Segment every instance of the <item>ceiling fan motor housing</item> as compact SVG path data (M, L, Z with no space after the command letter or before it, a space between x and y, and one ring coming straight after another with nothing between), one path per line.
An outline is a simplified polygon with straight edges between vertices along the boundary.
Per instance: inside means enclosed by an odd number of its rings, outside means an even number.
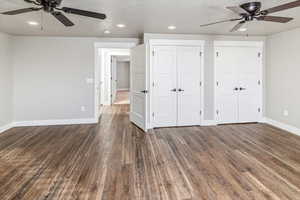
M247 3L240 5L241 8L248 12L251 16L256 16L254 15L258 14L261 9L261 2L250 2L248 3Z
M54 11L54 9L60 5L61 4L61 0L37 0L37 2L43 6L43 10L47 12L51 12L50 13Z

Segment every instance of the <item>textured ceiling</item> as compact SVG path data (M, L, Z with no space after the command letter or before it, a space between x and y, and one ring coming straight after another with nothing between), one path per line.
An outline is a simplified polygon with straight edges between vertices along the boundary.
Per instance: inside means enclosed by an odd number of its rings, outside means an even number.
M231 22L203 28L198 25L228 18L236 17L236 15L230 11L225 9L226 6L233 6L250 1L238 0L63 0L62 6L71 7L106 13L108 17L105 21L67 14L68 16L76 25L70 28L65 27L48 14L42 11L14 16L0 16L0 31L12 34L21 35L76 36L115 37L140 37L144 32L151 33L201 34L223 34L230 35L229 30L236 24ZM300 27L300 8L295 8L290 10L276 13L273 15L293 17L296 19L288 24L280 24L269 22L252 22L247 24L248 31L244 33L239 32L233 34L266 35ZM22 0L0 0L0 12L16 9L32 6ZM291 2L291 0L262 0L263 8L268 8L284 3ZM36 21L43 25L43 31L40 26L29 26L26 21ZM126 24L127 27L122 29L115 27L119 23ZM175 25L178 29L170 31L166 28L170 25ZM107 29L110 30L112 34L106 35L102 32Z

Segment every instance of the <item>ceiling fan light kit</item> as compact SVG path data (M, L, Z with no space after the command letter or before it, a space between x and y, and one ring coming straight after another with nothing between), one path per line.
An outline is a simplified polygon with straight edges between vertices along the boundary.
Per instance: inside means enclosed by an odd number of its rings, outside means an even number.
M59 6L61 5L62 0L23 0L26 2L34 5L36 7L25 8L1 13L1 14L6 15L15 15L32 12L38 11L42 10L52 15L59 21L67 27L73 26L75 24L67 18L63 13L78 15L88 17L99 19L103 20L106 19L106 15L101 13L94 12L77 9L73 8L65 7L60 8Z
M299 0L291 2L268 9L260 11L262 6L261 2L251 2L240 5L241 6L227 7L227 9L228 9L235 13L239 15L239 18L230 19L226 20L219 21L207 24L199 25L202 27L208 26L212 25L226 22L239 21L237 25L232 28L230 32L234 32L240 30L245 23L256 20L259 21L266 21L280 23L287 23L294 19L289 17L269 16L269 14L281 11L298 7L300 7L300 0Z

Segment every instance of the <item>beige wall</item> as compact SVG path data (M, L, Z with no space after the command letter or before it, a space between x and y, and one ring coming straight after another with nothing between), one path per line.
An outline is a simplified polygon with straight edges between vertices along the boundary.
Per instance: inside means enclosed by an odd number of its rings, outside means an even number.
M45 120L89 119L94 118L95 102L94 84L87 84L86 79L95 77L95 42L131 42L137 40L121 39L79 38L57 37L14 37L13 54L14 77L15 81L14 88L14 120L20 122L24 121ZM85 107L85 111L80 110L83 105Z
M300 29L295 29L295 30L284 32L267 37L267 62L266 73L267 77L266 94L266 104L267 108L266 117L295 127L300 128L300 88L299 90L300 82ZM289 116L284 116L284 110L288 110Z
M11 37L5 34L0 33L0 133L1 131L1 127L3 127L8 124L12 122L13 117L12 112L12 105L13 85L13 70L11 60L12 62L11 55L12 54L11 47Z
M130 63L127 61L117 61L117 88L118 90L123 89L129 89L130 87Z
M103 42L103 40L96 38L70 38L48 37L11 37L4 34L0 34L0 87L1 91L0 106L0 127L12 121L13 114L15 121L46 120L57 119L80 119L93 117L94 107L94 91L91 85L86 84L85 79L94 76L94 42ZM271 119L286 123L300 128L299 89L300 55L299 57L300 47L300 29L284 32L267 37L267 41L266 50L267 54L266 81L267 86L266 91L266 116ZM206 41L205 74L205 106L208 111L205 114L205 120L212 120L214 111L213 104L214 97L213 94L213 49L212 44L213 40L245 40L264 41L265 37L259 37L190 35L173 35L145 34L145 42L152 38L185 39L198 39ZM14 88L14 113L10 112L12 108L12 92ZM13 53L13 59L14 75L10 76L13 72L12 67L9 67L11 61L10 57ZM289 110L289 116L282 115L284 110ZM79 108L84 105L87 111L83 112ZM10 42L13 42L13 50L10 52ZM13 76L15 79L13 87Z

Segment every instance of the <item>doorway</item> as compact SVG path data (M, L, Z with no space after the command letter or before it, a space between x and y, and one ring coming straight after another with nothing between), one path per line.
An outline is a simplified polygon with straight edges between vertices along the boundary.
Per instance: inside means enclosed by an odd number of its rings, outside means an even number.
M124 56L129 60L130 58L130 49L134 47L138 44L138 40L133 42L115 43L104 42L102 43L96 43L95 46L95 117L98 118L101 116L104 106L109 106L113 105L112 96L112 89L116 88L112 82L112 59ZM117 92L116 94L115 96L117 96Z
M130 90L130 56L126 56L122 55L123 56L112 56L111 73L111 102L112 105L126 105L130 104L129 96Z
M127 106L122 105L121 109L126 108L128 111L130 121L142 129L146 131L147 129L146 109L148 93L147 87L146 68L146 45L138 45L138 41L134 42L124 43L108 43L104 42L95 44L95 117L100 119L104 106L115 106L115 101L112 101L112 62L115 57L117 63L117 57L122 56L127 56L126 60L130 57L129 69L130 73L128 80L130 80L129 85L125 88L120 86L119 91L117 91L117 84L115 83L116 96L115 99L126 99L124 100L131 104ZM114 73L117 78L117 67Z

